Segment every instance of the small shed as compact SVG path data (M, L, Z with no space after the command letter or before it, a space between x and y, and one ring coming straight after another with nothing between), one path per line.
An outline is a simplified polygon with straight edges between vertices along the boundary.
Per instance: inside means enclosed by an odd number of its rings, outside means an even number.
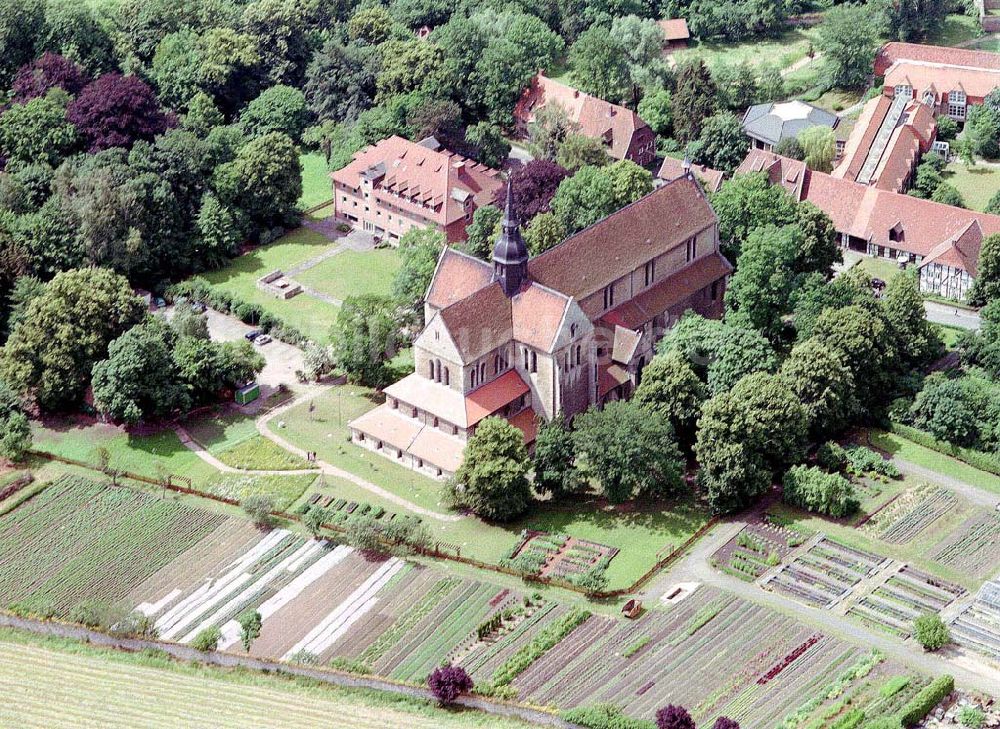
M665 19L657 22L663 33L664 43L663 47L666 52L686 47L690 38L690 34L688 26L685 19L681 18L675 19Z
M643 603L639 600L633 599L629 599L623 606L621 611L623 615L629 618L636 618L642 611Z
M259 398L260 394L260 388L258 383L251 383L237 390L235 394L235 400L238 404L243 405L249 404Z

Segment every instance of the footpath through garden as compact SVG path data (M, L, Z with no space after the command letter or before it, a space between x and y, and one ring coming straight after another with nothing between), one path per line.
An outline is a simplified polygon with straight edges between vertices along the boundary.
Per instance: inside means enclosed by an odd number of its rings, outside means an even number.
M967 662L960 663L947 659L948 649L937 654L928 653L912 641L903 642L890 636L872 631L857 622L828 610L813 608L762 589L754 583L749 583L715 569L710 564L711 556L739 533L747 524L741 520L733 520L720 523L701 539L688 554L655 579L640 597L649 604L655 604L678 583L694 582L712 586L735 595L750 602L759 604L784 614L792 613L798 619L832 636L880 650L889 658L933 676L952 674L960 686L993 694L996 690L996 674L988 669L976 670L977 666Z
M348 471L321 460L315 460L320 472L348 481L415 514L439 521L448 522L458 522L462 517L454 514L442 514L420 506ZM256 422L258 432L284 449L306 459L306 451L291 443L267 427L274 418L336 385L315 385L301 395L259 417Z

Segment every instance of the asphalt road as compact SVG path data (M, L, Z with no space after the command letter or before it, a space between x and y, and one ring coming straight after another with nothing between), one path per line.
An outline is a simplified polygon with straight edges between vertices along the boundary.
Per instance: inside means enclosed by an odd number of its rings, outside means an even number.
M971 330L979 330L981 326L981 319L977 311L949 305L934 301L925 301L924 304L928 320L935 323Z

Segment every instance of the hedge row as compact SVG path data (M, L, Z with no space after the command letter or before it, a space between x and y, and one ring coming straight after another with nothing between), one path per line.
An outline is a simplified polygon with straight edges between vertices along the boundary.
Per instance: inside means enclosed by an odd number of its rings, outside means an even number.
M972 449L961 447L935 439L932 435L926 432L903 424L892 423L892 432L924 447L952 457L964 462L973 467L1000 476L1000 456Z
M165 292L166 297L170 302L182 298L203 303L216 310L226 314L231 314L245 323L257 327L274 338L295 346L303 346L309 341L307 337L295 328L257 304L247 302L228 292L214 287L203 278L195 277L173 284Z
M918 693L903 706L897 716L901 724L906 727L914 726L923 719L945 698L954 690L954 678L948 674L936 679Z
M608 704L598 704L593 706L581 707L564 711L559 715L566 721L591 729L655 729L656 725L652 721L633 718L626 715L619 706Z

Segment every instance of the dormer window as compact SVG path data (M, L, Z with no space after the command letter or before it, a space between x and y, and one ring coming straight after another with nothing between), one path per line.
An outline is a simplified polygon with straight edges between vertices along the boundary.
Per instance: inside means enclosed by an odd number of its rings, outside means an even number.
M889 230L889 240L893 242L900 242L904 240L904 231L901 223L898 223Z

